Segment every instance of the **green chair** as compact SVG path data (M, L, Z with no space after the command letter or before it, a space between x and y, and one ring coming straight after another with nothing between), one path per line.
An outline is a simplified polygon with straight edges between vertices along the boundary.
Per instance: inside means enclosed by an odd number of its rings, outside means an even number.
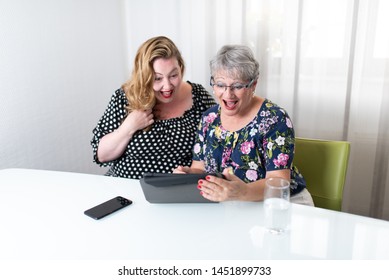
M295 150L294 163L306 180L308 190L311 194L314 202L317 207L341 211L343 192L346 176L347 169L350 150L350 143L345 141L336 141L300 138L295 138Z

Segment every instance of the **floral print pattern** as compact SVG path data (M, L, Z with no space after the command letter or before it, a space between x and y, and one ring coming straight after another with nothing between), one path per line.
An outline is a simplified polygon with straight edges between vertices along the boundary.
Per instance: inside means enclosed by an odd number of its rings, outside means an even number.
M193 159L204 161L206 172L221 172L228 167L232 167L237 176L247 183L259 180L265 178L267 171L287 169L291 169L291 195L296 194L305 188L306 184L304 179L297 169L293 164L294 150L294 132L293 125L286 111L270 101L266 99L254 119L245 127L237 131L232 132L223 128L220 117L220 106L216 105L204 113L198 128L198 132L193 150Z

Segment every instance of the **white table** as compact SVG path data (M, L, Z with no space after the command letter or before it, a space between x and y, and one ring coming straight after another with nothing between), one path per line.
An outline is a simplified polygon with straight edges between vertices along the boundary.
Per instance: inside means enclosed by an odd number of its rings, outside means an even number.
M159 259L163 260L186 259L190 260L211 259L225 260L242 259L389 259L389 222L355 215L293 204L291 232L279 236L270 234L263 229L263 203L253 203L231 202L215 204L150 204L145 199L138 181L133 180L94 175L49 171L21 169L0 169L0 260L82 260ZM132 205L101 220L96 221L83 214L85 210L118 195L134 200Z

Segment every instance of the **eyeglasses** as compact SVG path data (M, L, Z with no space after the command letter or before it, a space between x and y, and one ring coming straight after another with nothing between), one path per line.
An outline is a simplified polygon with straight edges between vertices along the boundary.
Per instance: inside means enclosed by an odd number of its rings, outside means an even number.
M235 93L239 92L243 89L246 89L252 86L254 79L251 80L248 84L244 84L236 83L229 86L228 86L225 84L219 82L215 82L213 77L211 76L210 80L210 84L216 93L221 94L225 92L226 92L227 88L230 88L230 91Z

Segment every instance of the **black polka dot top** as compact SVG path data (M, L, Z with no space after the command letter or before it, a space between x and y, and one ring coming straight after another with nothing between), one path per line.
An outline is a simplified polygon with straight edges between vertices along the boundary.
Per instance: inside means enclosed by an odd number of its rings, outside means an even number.
M97 151L100 139L118 128L126 116L126 107L128 103L127 99L123 90L119 89L114 93L104 114L93 131L93 138L91 142L93 150L94 161L101 166L111 166L106 175L118 177L122 177L138 179L146 172L171 173L173 168L175 168L179 165L190 166L192 159L192 150L196 132L202 113L212 106L216 104L213 98L201 85L188 82L192 87L193 106L185 112L183 116L165 120L158 120L154 122L151 130L147 131L139 131L134 134L122 156L115 160L110 162L101 163L97 157Z

